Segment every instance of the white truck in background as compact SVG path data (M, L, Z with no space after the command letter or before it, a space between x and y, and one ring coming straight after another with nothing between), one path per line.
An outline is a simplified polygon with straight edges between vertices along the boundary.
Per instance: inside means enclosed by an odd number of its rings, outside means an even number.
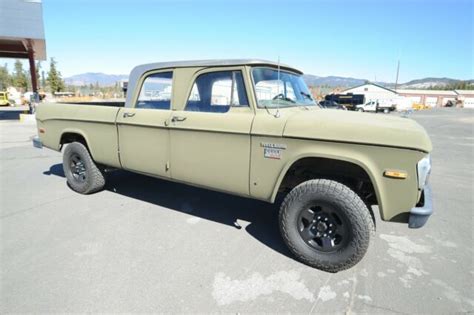
M356 110L360 112L381 112L388 113L396 110L397 108L396 104L393 104L393 102L385 100L370 100L363 104L361 104L356 106Z

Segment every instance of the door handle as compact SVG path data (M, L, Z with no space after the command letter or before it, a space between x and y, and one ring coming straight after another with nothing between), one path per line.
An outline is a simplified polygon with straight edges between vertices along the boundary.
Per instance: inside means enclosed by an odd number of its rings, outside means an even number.
M127 112L123 113L123 118L131 117L135 116L135 113L134 113Z
M171 118L171 122L181 122L186 120L187 118L188 117L178 116L174 116Z

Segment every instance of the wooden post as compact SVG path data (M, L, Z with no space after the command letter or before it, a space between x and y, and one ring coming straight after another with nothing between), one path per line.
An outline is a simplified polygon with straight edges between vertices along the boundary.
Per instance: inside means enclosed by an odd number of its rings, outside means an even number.
M36 67L34 58L34 54L33 49L31 43L28 46L28 55L30 70L31 77L32 87L33 92L37 93L38 91L38 84L36 74Z

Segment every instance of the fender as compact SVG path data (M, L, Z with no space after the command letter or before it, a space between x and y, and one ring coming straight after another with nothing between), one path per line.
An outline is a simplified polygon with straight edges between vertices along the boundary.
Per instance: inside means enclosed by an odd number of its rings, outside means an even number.
M380 197L381 196L377 180L372 171L366 164L359 160L351 158L351 157L326 154L305 153L296 156L287 163L281 171L279 175L271 197L271 202L274 203L280 186L286 174L291 167L297 162L303 159L308 158L322 158L341 161L347 162L358 166L362 168L367 174L374 188L379 205L378 204L381 214L383 207L382 201Z

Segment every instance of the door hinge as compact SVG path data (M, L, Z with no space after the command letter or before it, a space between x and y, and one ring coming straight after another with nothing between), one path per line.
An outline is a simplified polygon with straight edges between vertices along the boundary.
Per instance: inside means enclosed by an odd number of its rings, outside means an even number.
M168 171L170 167L169 161L168 161L165 166L165 171Z

